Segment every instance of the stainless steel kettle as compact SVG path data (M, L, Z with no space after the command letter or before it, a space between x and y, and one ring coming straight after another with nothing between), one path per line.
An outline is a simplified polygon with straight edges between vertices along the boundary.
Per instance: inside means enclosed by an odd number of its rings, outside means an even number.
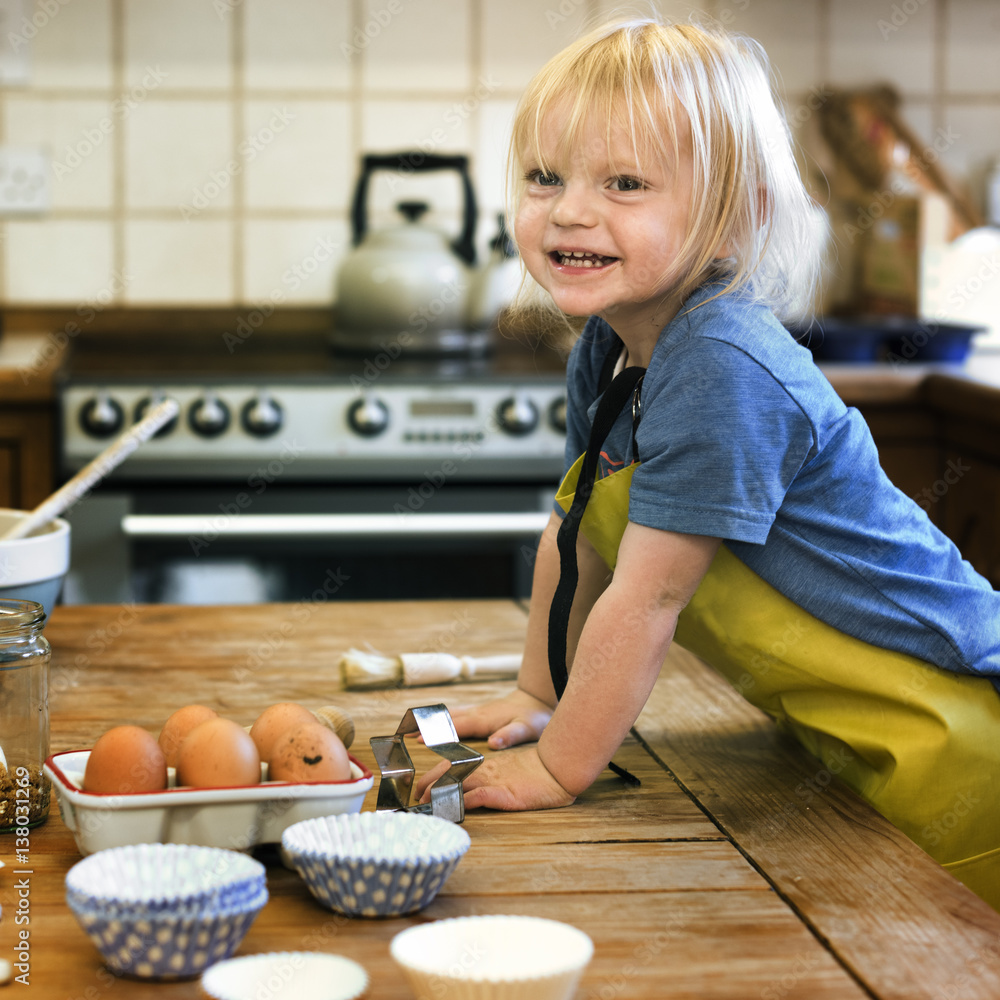
M470 328L469 309L476 256L474 240L478 212L468 169L468 158L463 155L443 156L417 152L365 156L354 195L352 217L354 249L345 257L337 275L335 316L331 340L336 349L354 354L388 350L391 357L400 354L462 354L482 352L488 345L489 332ZM464 203L461 233L454 239L421 221L429 206L424 202L401 202L397 207L403 218L398 225L368 232L367 198L371 175L381 169L405 174L454 169L461 177Z

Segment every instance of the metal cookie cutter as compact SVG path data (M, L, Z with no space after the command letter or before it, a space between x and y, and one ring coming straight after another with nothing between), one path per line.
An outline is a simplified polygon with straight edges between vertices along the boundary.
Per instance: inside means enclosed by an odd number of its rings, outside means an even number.
M459 742L450 714L444 703L407 709L394 735L370 738L370 742L381 776L376 807L378 811L402 811L427 813L457 823L463 822L465 813L462 781L484 761L484 756ZM420 732L426 747L451 762L451 767L431 788L430 803L409 805L415 773L415 768L404 742L404 735Z

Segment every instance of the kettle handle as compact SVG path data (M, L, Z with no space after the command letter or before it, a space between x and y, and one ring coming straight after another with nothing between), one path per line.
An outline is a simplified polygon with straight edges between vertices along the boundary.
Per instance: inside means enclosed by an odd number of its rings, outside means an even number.
M476 262L475 237L478 211L468 169L468 157L460 154L450 155L431 154L420 151L411 151L389 154L367 154L362 159L362 167L355 191L352 209L353 243L358 246L367 231L367 198L370 175L377 170L388 170L404 173L428 172L447 169L457 171L461 176L464 200L463 224L461 234L452 244L453 251L470 266Z

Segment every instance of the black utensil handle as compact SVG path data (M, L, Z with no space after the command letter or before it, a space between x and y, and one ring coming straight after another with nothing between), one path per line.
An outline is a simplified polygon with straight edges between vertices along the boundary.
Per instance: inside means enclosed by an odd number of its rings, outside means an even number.
M475 234L478 217L478 210L468 168L468 157L462 154L444 155L427 153L417 150L386 154L367 154L362 158L360 175L356 186L352 208L353 243L358 246L367 231L367 199L370 176L377 170L386 170L404 174L429 172L443 170L456 170L461 176L464 202L462 232L452 244L455 253L469 265L476 263Z

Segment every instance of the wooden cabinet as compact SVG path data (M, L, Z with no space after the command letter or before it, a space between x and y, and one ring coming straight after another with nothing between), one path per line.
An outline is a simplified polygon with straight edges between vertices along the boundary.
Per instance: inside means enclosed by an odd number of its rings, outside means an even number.
M15 405L0 404L0 506L18 509L32 509L55 489L55 423L53 407L50 402L22 402Z
M996 464L953 450L948 454L949 480L944 480L948 490L943 502L945 516L942 528L976 570L988 580L995 589L1000 588L1000 463Z
M837 387L846 401L855 403L869 424L888 478L926 510L933 521L953 540L963 555L995 588L1000 588L1000 390L992 386L945 374L929 374L919 386L919 392L904 400L873 397L851 400L858 387L847 384Z

